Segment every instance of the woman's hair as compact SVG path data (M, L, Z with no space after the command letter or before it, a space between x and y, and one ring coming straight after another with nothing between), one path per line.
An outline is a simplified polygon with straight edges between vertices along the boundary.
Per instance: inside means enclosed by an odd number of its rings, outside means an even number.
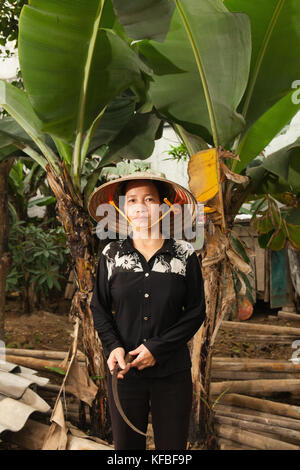
M170 198L170 193L168 185L166 185L163 181L153 180L148 180L146 179L142 181L149 182L149 181L154 184L158 192L160 203L161 204L165 203L164 202L163 198L164 200L165 197ZM114 198L116 203L119 203L119 196L125 196L126 192L126 185L131 182L133 181L131 180L127 180L129 181L124 181L119 184L115 193L115 197ZM142 180L138 180L136 181L140 181ZM123 206L122 209L124 208Z

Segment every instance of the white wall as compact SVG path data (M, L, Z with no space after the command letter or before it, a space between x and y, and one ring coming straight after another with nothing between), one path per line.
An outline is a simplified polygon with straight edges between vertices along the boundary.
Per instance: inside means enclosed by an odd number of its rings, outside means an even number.
M164 128L163 137L155 142L155 147L151 157L143 161L151 163L151 168L155 171L164 173L165 177L176 182L180 184L188 189L188 183L187 168L188 162L182 160L178 162L175 160L168 160L164 161L164 159L171 158L167 151L171 150L171 146L176 146L180 145L180 141L175 133L171 127L168 126Z
M0 59L0 79L10 80L16 77L17 68L19 67L18 55L17 52L14 52L13 56L9 58L5 59ZM14 50L13 45L14 47L14 42L10 42L5 47L0 47L1 54L6 49L8 49L12 51Z
M265 149L265 154L266 156L292 143L300 137L300 112L298 112L292 120L285 133L277 136L272 141Z

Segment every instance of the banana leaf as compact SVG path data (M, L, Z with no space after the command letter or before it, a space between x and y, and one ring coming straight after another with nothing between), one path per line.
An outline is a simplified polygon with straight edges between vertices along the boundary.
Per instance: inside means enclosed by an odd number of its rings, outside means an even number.
M153 113L135 113L131 120L127 123L117 136L108 145L109 148L107 152L101 160L101 167L105 166L112 162L116 163L122 160L122 158L131 159L145 159L152 155L154 148L154 142L161 123L161 120Z
M155 107L165 118L179 124L187 131L203 138L206 142L213 143L214 147L228 145L234 137L243 130L245 123L241 115L236 112L246 88L249 74L251 49L250 24L249 19L245 14L229 12L221 0L175 0L176 9L172 17L168 34L162 43L151 40L138 41L138 49L154 72L150 85L149 92Z
M240 161L235 161L233 167L233 168L236 173L240 173L245 168L249 162L259 155L276 136L291 120L300 109L300 103L293 102L293 91L291 91L263 114L250 128L243 137L238 147L237 152L240 158Z
M300 2L296 0L261 0L257 2L245 0L223 0L226 7L233 12L243 12L249 16L251 24L252 50L250 74L246 92L238 109L246 119L248 128L269 109L276 103L290 93L292 85L299 73L300 39Z
M300 183L299 179L300 167L300 142L298 138L295 142L271 154L265 159L258 158L252 161L245 171L246 175L251 177L252 194L275 194L279 193L292 192L296 194L300 194Z
M163 41L168 30L171 18L174 11L175 5L173 0L137 0L125 0L112 0L114 10L119 21L124 28L128 36L133 39L152 39L158 41Z
M116 96L133 84L142 81L141 70L145 73L150 71L125 41L112 30L113 19L110 14L105 14L106 1L92 0L33 0L23 7L20 19L19 52L20 64L25 87L30 101L42 124L43 131L72 143L79 135L80 139L107 104Z
M300 41L300 2L296 0L263 0L256 2L245 0L224 0L224 4L231 12L244 12L249 16L251 24L252 50L250 74L246 92L239 106L238 110L246 120L246 126L240 138L236 140L233 151L239 154L241 160L233 162L232 170L239 173L253 159L259 154L280 131L283 127L287 125L300 108L299 100L293 99L295 91L293 87L299 71Z

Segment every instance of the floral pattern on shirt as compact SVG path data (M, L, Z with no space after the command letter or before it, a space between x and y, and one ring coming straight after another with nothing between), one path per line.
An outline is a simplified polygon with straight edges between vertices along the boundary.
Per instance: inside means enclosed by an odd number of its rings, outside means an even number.
M192 245L188 242L181 240L175 240L174 247L174 252L176 256L174 256L168 261L166 260L164 255L158 255L155 260L152 270L158 272L179 274L185 276L186 272L186 266L187 258L193 253L194 249Z
M172 273L184 276L186 275L186 268L187 260L194 251L192 244L184 240L174 240L172 254L167 257L164 253L156 255L153 265L152 271L164 273ZM119 272L143 272L143 268L138 252L122 253L122 240L117 241L108 243L105 247L102 252L105 255L107 263L108 278L109 280L116 269Z
M137 253L125 254L123 256L119 256L118 252L115 257L115 263L116 267L120 267L125 270L130 270L135 272L139 271L143 271L142 265L141 264Z

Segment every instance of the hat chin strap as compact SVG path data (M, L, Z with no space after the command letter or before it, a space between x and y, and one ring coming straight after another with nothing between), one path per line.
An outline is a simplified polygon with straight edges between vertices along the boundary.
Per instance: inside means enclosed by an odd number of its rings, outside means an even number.
M109 203L114 206L117 211L127 220L130 225L134 226L137 231L140 231L140 226L138 226L131 221L121 209L119 209L113 200L110 200ZM161 220L171 211L174 204L171 204L166 197L163 199L165 203L166 203L171 207L165 213L152 224L147 226L148 227L142 227L148 229L152 227L152 226L156 224ZM181 201L176 204L180 204L183 202Z

